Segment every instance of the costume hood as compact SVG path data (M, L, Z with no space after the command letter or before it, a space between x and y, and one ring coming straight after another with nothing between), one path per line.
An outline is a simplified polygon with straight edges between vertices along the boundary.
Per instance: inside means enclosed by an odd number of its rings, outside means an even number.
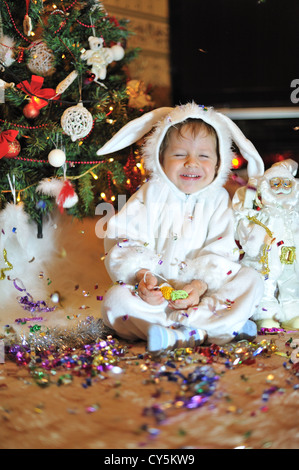
M237 145L242 155L248 162L247 172L249 178L261 176L264 172L264 165L261 157L253 145L244 135L237 125L229 118L223 114L218 112L211 107L204 107L193 102L185 105L177 106L173 108L169 107L158 108L145 114L139 118L131 121L118 131L102 148L97 151L97 155L105 155L123 149L139 140L152 130L143 147L143 155L145 167L155 179L161 179L174 187L165 174L159 160L159 150L165 135L169 128L190 118L202 120L214 128L218 136L220 160L217 175L213 182L209 186L209 188L223 186L231 169L231 164L233 156L232 145L233 142Z

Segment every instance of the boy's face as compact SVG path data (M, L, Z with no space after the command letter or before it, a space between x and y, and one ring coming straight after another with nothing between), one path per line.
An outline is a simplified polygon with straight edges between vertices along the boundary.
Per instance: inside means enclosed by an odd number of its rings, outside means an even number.
M169 180L177 186L177 188L186 194L192 194L202 189L210 184L214 179L216 172L218 157L217 159L216 141L215 137L207 133L205 129L201 130L196 136L193 136L189 128L181 128L181 136L175 128L171 133L169 139L169 144L165 149L163 156L162 166L165 173Z

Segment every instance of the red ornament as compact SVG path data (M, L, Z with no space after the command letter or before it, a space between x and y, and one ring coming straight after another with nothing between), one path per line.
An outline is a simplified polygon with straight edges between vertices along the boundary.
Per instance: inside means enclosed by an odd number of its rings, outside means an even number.
M78 197L71 182L67 180L66 179L63 183L62 187L56 199L60 212L62 213L64 208L70 208L75 205L78 201Z
M16 59L18 63L19 63L23 62L24 58L24 50L22 50L24 49L20 50L18 54L17 59Z
M24 116L28 119L33 119L37 117L39 115L40 111L35 105L33 102L30 102L24 107L23 112Z
M8 151L5 155L5 157L15 157L19 155L21 148L21 146L18 140L14 140L14 141L8 143Z
M134 193L141 182L141 172L137 166L136 167L136 162L133 153L130 153L126 164L124 167L124 171L127 178L126 185L126 187L132 195Z
M84 84L87 85L88 85L93 82L95 78L95 74L88 71L87 70L86 75L84 79Z
M7 130L0 133L0 159L3 157L8 156L7 154L9 151L10 145L14 142L18 142L15 140L18 133L20 131L12 130ZM13 155L8 155L11 156L15 156Z
M40 76L32 75L30 83L26 80L18 84L17 87L26 93L26 94L31 96L31 102L33 101L36 108L40 109L48 105L48 100L55 100L59 99L60 95L56 95L56 91L54 89L48 88L43 89L42 87L44 80L44 78Z

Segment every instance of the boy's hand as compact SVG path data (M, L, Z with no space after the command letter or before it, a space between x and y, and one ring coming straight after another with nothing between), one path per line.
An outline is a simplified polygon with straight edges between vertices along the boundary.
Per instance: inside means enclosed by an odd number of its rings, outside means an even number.
M138 272L136 276L139 282L138 289L138 293L141 299L148 303L152 305L158 305L162 304L165 300L160 289L157 289L158 281L156 277L147 270L143 269Z
M181 289L188 293L188 297L185 299L180 299L173 301L169 301L169 307L173 309L184 310L198 305L202 296L207 290L207 284L203 281L199 280L195 280L188 284Z

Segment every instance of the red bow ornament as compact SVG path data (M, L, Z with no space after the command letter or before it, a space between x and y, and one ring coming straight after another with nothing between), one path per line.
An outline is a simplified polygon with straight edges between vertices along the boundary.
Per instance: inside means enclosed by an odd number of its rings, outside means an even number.
M44 83L44 78L40 76L32 75L30 83L26 80L18 84L17 87L23 91L27 94L32 96L31 100L33 101L34 105L38 110L44 107L48 104L47 100L51 99L55 99L55 100L59 99L60 95L56 95L56 91L50 88L46 88L42 89L43 81Z
M13 130L7 130L0 133L0 159L6 155L8 153L9 149L9 143L13 142L15 139L19 131Z

